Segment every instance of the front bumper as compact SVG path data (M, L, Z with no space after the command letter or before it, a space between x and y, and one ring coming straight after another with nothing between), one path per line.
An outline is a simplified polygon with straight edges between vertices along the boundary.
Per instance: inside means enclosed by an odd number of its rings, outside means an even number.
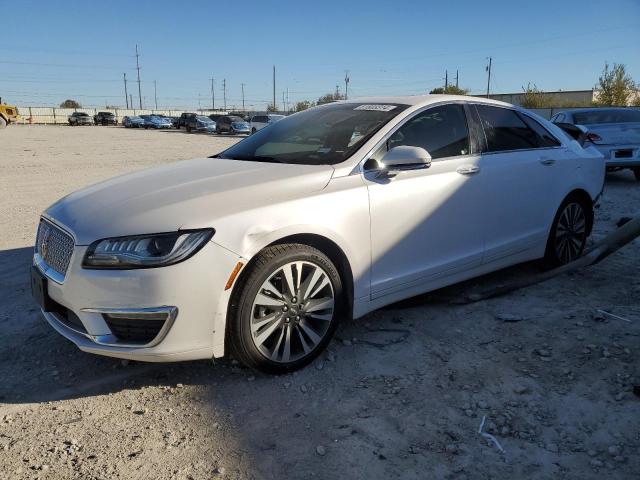
M181 263L167 267L130 270L91 270L82 268L81 263L87 248L83 245L75 247L67 273L62 283L48 276L48 295L52 300L72 313L76 325L65 321L65 317L55 311L43 312L45 319L59 333L74 343L85 352L126 359L157 362L201 359L222 356L224 352L224 334L227 306L231 290L225 290L225 286L233 269L240 258L212 241L192 257ZM104 312L156 312L163 309L173 312L153 341L139 344L122 341L110 327Z

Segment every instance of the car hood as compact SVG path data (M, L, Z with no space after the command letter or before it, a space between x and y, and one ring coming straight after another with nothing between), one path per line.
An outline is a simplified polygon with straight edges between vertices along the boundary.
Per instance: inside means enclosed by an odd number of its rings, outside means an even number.
M215 220L241 211L306 195L311 192L321 190L328 184L334 169L328 165L313 166L255 162L207 158L179 162L117 177L80 190L61 199L46 210L44 214L72 231L78 245L87 245L96 240L108 237L174 231L181 229L215 227Z

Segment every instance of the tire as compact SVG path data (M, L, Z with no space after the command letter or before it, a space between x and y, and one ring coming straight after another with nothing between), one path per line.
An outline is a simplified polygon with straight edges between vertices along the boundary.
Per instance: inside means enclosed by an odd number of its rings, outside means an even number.
M633 171L635 176L636 181L640 182L640 167L636 167L632 169L634 170Z
M248 367L264 373L281 374L296 370L310 363L323 351L333 335L340 319L346 311L346 304L342 281L338 270L325 254L310 246L299 244L282 244L266 248L249 264L233 294L229 311L227 337L232 355ZM301 304L296 295L301 295L307 300ZM288 285L293 285L293 293Z
M547 242L544 260L545 267L552 268L574 261L582 255L590 229L590 224L592 217L592 208L584 200L577 196L571 195L564 200L557 212L552 225Z
M255 134L257 131L255 127L253 129L252 127L251 134Z
M0 129L4 129L7 125L7 121L2 117L0 117Z
M191 127L188 125L187 124L186 129L187 133L191 133Z

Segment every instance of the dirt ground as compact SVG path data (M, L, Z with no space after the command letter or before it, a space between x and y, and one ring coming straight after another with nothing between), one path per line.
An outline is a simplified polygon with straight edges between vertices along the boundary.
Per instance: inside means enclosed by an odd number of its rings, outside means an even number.
M368 479L564 479L637 478L640 471L640 400L631 389L640 382L640 241L634 242L599 265L494 299L463 306L451 302L481 286L493 285L537 271L536 265L523 265L392 306L355 321L343 323L328 351L304 371L281 377L262 376L241 368L231 360L162 364L129 363L85 354L46 325L29 294L28 274L38 214L58 197L104 178L163 163L216 153L236 139L167 131L139 131L113 127L57 127L17 126L0 131L0 479L208 479L212 478L265 479ZM640 213L640 187L627 172L609 175L592 240L616 228L618 219ZM497 445L478 433L484 417L483 431L494 435ZM598 308L623 318L600 315Z

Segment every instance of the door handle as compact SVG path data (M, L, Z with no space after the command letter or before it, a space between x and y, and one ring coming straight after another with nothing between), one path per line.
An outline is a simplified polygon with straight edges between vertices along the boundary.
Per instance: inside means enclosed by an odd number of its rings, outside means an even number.
M480 167L479 167L475 165L462 165L456 169L457 173L464 175L469 175L477 173L480 171Z
M541 164L546 166L550 166L554 165L556 161L554 159L543 157L544 158L540 158L539 160Z

